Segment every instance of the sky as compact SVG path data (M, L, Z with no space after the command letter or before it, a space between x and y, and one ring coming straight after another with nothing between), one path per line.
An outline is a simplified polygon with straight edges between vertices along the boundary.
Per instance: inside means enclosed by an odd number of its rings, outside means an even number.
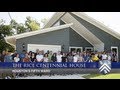
M100 22L101 22L118 33L120 34L120 12L84 12L84 13ZM31 16L34 20L35 19L40 23L41 23L41 27L43 26L41 22L42 21L40 20L45 18L50 19L52 17L55 12L9 12L12 18L13 19L14 19L19 23L24 23L25 20L27 16ZM11 20L9 16L8 12L0 12L0 19L2 19L6 21L6 23L7 25L10 21Z
M52 17L52 15L56 12L9 12L10 14L11 15L9 16L8 12L0 12L0 19L2 19L6 21L6 24L10 24L9 23L11 19L12 18L13 19L14 19L19 23L24 23L26 19L27 16L31 16L32 18L36 20L40 23L41 23L41 26L43 26L41 22L41 19L45 19L43 18L50 19L48 18ZM10 19L10 16L12 17Z

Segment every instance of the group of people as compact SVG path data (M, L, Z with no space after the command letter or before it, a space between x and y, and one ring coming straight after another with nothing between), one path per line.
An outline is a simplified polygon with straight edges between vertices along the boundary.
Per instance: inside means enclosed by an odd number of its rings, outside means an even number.
M98 62L100 60L110 60L114 62L117 62L118 61L117 56L118 55L114 52L90 52L86 51L82 52L76 52L74 51L66 53L59 51L55 53L52 53L54 52L48 50L47 52L44 52L44 50L41 50L37 49L36 52L31 52L33 51L27 52L24 50L23 49L22 53L17 53L17 51L15 51L12 55L11 52L7 51L9 52L4 51L1 53L0 54L0 62Z

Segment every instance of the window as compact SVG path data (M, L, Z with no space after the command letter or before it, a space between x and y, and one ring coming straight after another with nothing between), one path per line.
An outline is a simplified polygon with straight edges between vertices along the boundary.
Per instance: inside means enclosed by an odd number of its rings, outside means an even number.
M36 44L28 44L27 49L28 53L30 51L36 52L36 49L43 50L45 51L43 52L47 52L48 50L56 53L56 52L61 51L61 45L50 45Z
M85 51L90 51L90 52L95 50L92 48L94 47L85 47Z
M118 47L113 47L112 45L111 50L111 51L116 52L117 56L117 60L118 58Z
M71 51L78 52L82 52L83 50L83 48L81 47L69 47L69 52L73 52Z

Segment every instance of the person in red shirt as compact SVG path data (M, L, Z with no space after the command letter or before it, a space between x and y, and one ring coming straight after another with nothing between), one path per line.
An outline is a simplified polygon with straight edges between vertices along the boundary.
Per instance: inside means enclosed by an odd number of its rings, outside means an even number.
M25 53L25 58L23 58L23 62L30 62L30 58L27 53L26 55Z

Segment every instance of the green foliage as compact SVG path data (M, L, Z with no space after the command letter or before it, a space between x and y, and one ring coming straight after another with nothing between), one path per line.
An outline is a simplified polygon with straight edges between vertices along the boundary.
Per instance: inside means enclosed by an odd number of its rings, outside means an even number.
M84 78L89 79L120 79L120 73L110 73L106 75L96 74L92 74L83 76Z
M89 79L95 77L102 75L100 74L87 74L83 76L84 78Z
M0 39L6 36L7 34L8 36L13 34L12 29L13 28L9 25L4 25L5 21L1 20L0 21L0 36L1 38Z
M4 51L2 50L7 50L14 51L14 47L5 42L4 37L9 36L16 34L21 34L21 33L33 31L41 29L40 28L40 22L39 24L36 20L32 19L29 15L29 17L26 17L26 19L25 24L16 22L16 20L12 19L14 20L11 20L9 25L5 25L5 22L2 18L0 21L0 52Z
M26 32L26 28L25 28L24 24L20 23L18 23L14 20L11 20L10 23L11 27L16 30L17 35L18 34Z
M4 51L2 50L7 50L8 49L12 51L14 51L14 48L10 45L5 42L4 37L8 36L13 35L13 33L11 25L4 25L3 19L2 21L1 19L0 26L0 52Z
M27 32L25 27L24 24L20 23L17 28L17 34L18 34L22 33Z
M13 26L11 27L16 29L18 25L18 24L13 18L10 22L10 25Z
M9 36L13 34L12 29L13 28L9 25L0 25L0 34L3 34L1 35L0 36L5 36L3 37L8 36Z
M2 50L8 51L6 50L13 52L14 52L15 48L4 41L2 40L0 40L0 52L4 51Z
M35 20L34 20L29 16L27 17L26 18L25 24L28 30L31 31L39 30L40 28L40 24Z

